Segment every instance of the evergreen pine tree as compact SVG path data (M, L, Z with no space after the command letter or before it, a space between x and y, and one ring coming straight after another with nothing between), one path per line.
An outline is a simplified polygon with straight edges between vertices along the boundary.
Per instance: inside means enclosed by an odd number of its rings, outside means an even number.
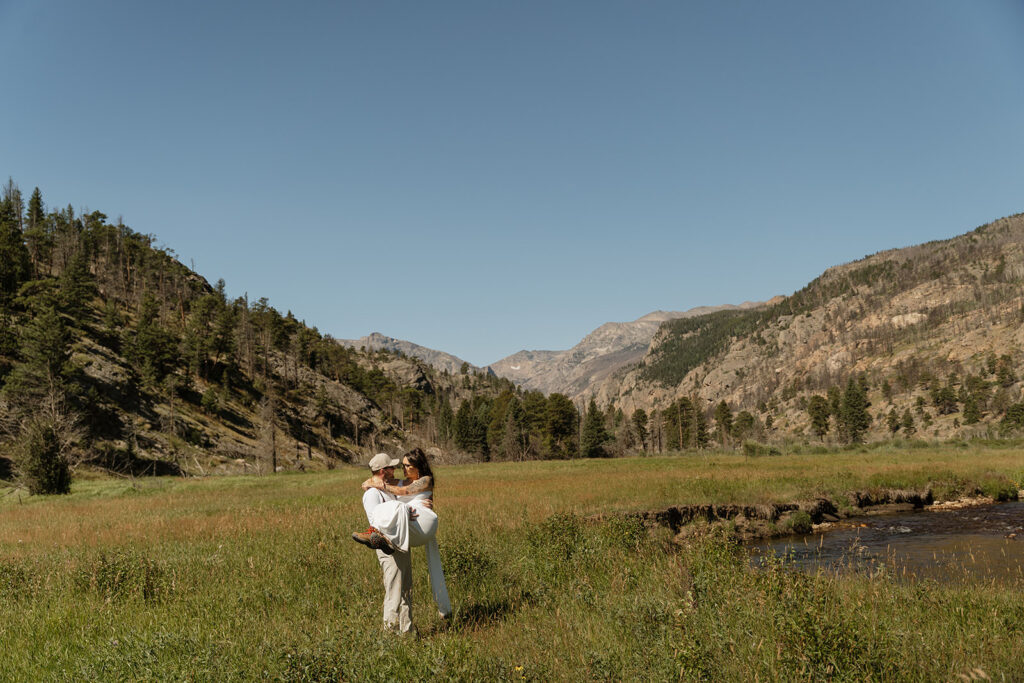
M757 419L748 411L744 410L737 414L736 418L733 423L733 434L738 440L742 440L747 437L752 435L757 426Z
M665 444L667 448L682 450L690 447L693 440L693 412L690 399L686 397L681 397L662 411L662 419L665 431Z
M458 447L468 452L478 454L487 460L488 454L487 433L489 404L477 397L474 401L464 399L455 415L454 428L454 441Z
M464 450L469 451L473 450L474 446L473 440L472 409L468 400L464 399L461 403L455 415L453 435L456 446Z
M867 399L866 391L863 383L851 377L843 394L840 412L840 421L845 439L850 443L862 443L865 434L870 425L871 419L867 409L870 405Z
M729 436L733 430L733 425L732 412L727 402L723 400L717 406L715 410L714 417L716 424L716 432L718 436L719 443L723 446L727 446Z
M704 411L700 409L701 401L700 397L694 397L690 402L692 413L692 417L694 444L699 450L707 447L709 443L709 435L706 417Z
M964 400L964 408L963 412L964 418L964 423L969 425L976 424L980 421L981 413L977 398L973 393L969 393Z
M9 183L0 202L0 307L5 306L17 292L21 284L29 279L31 270L28 250L24 243L21 229L20 194L16 197L12 192Z
M488 425L490 420L491 405L491 401L483 396L476 396L472 423L472 438L473 442L476 446L476 452L480 454L485 462L490 460L490 450L487 438Z
M75 321L84 320L87 312L87 304L94 295L96 291L94 279L89 269L85 255L80 250L72 258L58 280L59 286L59 298L62 310Z
M838 422L841 418L842 410L842 393L838 386L833 385L828 388L828 402L831 416Z
M1008 388L1014 384L1016 380L1012 367L1012 360L1009 355L1005 354L999 357L996 373L997 375L997 381L1000 386L1004 388Z
M438 437L441 443L446 443L452 439L454 432L455 415L448 400L442 396L439 400L440 405L438 409L437 424Z
M578 427L578 411L571 401L564 394L554 393L549 396L547 401L545 429L545 440L548 457L559 458L573 457L577 452L575 439Z
M631 420L633 428L637 441L640 445L642 450L646 450L646 446L648 433L648 418L647 414L642 408L638 408L631 416Z
M505 415L503 432L499 448L502 455L505 459L518 461L524 459L529 450L529 437L526 414L519 400L515 399L509 402Z
M26 218L26 229L30 229L40 224L44 219L44 208L41 193L38 187L35 187L30 197Z
M888 429L894 437L902 425L900 417L895 407L892 407L887 415L886 422Z
M916 427L914 419L910 409L908 407L903 414L901 427L902 427L904 434L908 439L916 433Z
M52 307L45 307L24 328L20 352L22 359L13 369L3 389L5 396L18 408L27 409L37 407L45 395L63 396L67 389L66 385L71 369L69 365L71 337L60 316Z
M49 252L52 247L52 240L47 230L44 206L40 190L36 186L29 200L24 233L27 249L29 254L32 272L34 277L39 277L43 260L49 258Z
M595 399L591 397L584 420L581 437L581 456L587 458L604 457L608 454L604 448L610 437L605 426L605 417L601 410L597 407Z
M142 299L138 320L133 333L129 337L126 347L127 357L140 369L143 376L151 385L159 384L177 363L178 357L177 349L178 343L175 335L161 325L159 318L159 304L151 294L147 293Z
M808 401L807 409L811 422L811 428L815 435L823 441L825 436L829 430L829 422L832 411L829 401L825 397L818 395L812 395Z

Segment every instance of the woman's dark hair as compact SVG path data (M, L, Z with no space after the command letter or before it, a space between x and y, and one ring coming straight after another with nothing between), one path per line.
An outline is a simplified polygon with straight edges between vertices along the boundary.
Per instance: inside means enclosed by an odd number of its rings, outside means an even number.
M409 463L417 469L421 477L431 476L434 484L436 485L427 455L421 448L417 447L403 455L403 460L408 459Z

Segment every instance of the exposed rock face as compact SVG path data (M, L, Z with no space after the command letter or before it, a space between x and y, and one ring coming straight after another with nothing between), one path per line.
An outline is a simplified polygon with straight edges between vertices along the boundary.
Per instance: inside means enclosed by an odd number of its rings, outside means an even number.
M382 370L396 381L399 385L411 387L432 395L434 391L423 369L418 365L406 359L398 359L382 365Z
M378 332L374 332L357 340L350 340L340 339L335 341L345 346L356 349L365 348L370 351L385 350L394 353L400 353L407 356L420 359L433 367L451 374L458 374L465 361L451 354L421 346L414 343L389 337ZM467 363L469 370L478 370L475 366Z
M559 392L574 398L587 396L593 393L596 387L622 368L636 363L644 357L653 338L664 321L698 316L721 310L736 310L753 308L764 304L747 302L740 305L704 306L681 312L654 311L632 322L609 322L595 329L571 349L563 351L535 350L518 352L488 366L498 376L507 378L527 389L547 393Z
M724 337L721 350L710 354L672 382L658 381L638 367L609 377L596 391L598 405L615 405L628 414L637 408L660 409L679 397L698 397L708 408L724 400L735 410L746 409L764 420L771 413L776 436L810 436L809 420L803 403L810 394L822 394L855 375L867 377L873 422L869 439L888 436L884 417L893 408L901 414L923 399L929 412L928 431L921 429L922 414L915 411L919 437L938 438L975 433L965 427L963 413L937 414L931 407L928 384L953 378L958 389L968 373L986 382L981 423L972 429L981 433L999 420L1006 405L1022 399L1021 372L1015 372L1009 384L999 384L985 359L1008 356L1014 369L1020 369L1024 352L1024 213L993 222L955 238L875 254L858 261L831 268L781 305L765 307L766 316L742 334ZM654 337L641 363L649 367L667 354L693 351L685 337L672 330L673 323L666 323ZM889 384L887 397L880 387Z

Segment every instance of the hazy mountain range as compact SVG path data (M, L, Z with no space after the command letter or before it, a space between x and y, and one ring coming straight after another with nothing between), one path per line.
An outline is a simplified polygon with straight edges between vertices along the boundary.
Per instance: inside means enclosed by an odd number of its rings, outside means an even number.
M558 392L574 398L593 393L594 387L604 381L619 369L636 363L643 358L653 337L664 321L694 317L722 310L744 310L762 306L762 303L747 302L739 305L703 306L684 311L655 311L630 322L608 322L589 333L577 344L570 349L561 351L535 350L523 350L493 363L489 367L497 376L508 378L528 390L537 390L547 393Z
M484 368L479 368L454 355L375 332L356 340L338 339L338 343L350 348L374 351L383 350L419 359L440 370L455 374L465 366L469 371L483 370L511 380L526 390L540 391L546 394L557 392L575 398L588 395L617 370L638 362L643 358L654 335L664 321L694 317L724 310L746 310L766 305L762 302L747 302L737 305L701 306L685 311L655 311L629 322L608 322L587 334L579 343L567 350L523 350L492 363Z
M812 393L825 394L857 375L869 386L876 436L884 436L888 412L911 413L930 435L943 437L986 429L1021 397L1024 351L1024 214L998 220L954 238L878 253L850 263L829 268L797 293L760 303L698 308L683 312L656 311L631 322L607 323L586 335L575 347L564 351L524 350L491 364L488 369L526 389L563 393L577 400L595 396L599 405L621 409L627 415L639 408L656 411L684 396L708 406L722 401L755 414L757 425L807 435L806 399ZM941 384L956 394L960 404L939 406L935 400ZM967 400L982 413L980 422L963 414ZM430 362L430 355L402 350Z

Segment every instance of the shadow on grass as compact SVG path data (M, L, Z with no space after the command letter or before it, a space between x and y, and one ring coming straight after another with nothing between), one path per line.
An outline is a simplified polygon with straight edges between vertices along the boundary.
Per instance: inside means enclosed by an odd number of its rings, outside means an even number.
M522 599L516 600L505 598L501 599L487 599L470 603L455 609L450 619L446 620L438 631L471 629L493 625L504 620L527 600Z
M173 462L139 457L132 451L107 445L96 449L89 460L89 464L103 468L114 473L133 476L179 476L183 473L178 465Z

